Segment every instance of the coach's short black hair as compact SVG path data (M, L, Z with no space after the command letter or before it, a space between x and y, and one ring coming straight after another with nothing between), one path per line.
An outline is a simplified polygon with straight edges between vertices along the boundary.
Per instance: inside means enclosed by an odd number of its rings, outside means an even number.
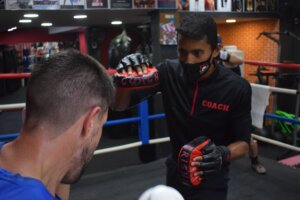
M212 17L208 15L196 13L194 14L188 14L184 16L179 27L177 29L178 34L182 35L182 36L190 38L196 40L202 40L206 39L209 44L210 44L212 49L215 49L217 46L217 27L216 23Z

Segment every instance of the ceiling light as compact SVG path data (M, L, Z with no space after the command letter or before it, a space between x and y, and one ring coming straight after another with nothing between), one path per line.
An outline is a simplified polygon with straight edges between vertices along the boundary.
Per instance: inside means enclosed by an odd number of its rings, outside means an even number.
M24 17L27 18L35 18L39 16L38 14L30 13L26 14L24 14Z
M52 23L48 22L45 22L40 25L46 27L52 26Z
M111 24L114 25L121 25L122 23L122 21L112 21Z
M77 19L83 19L87 18L87 15L76 15L72 18Z
M20 18L19 23L31 23L33 21L30 19L21 19Z
M236 19L228 19L227 18L226 23L236 23Z
M8 28L8 32L10 32L17 29L17 27L13 27L9 29Z

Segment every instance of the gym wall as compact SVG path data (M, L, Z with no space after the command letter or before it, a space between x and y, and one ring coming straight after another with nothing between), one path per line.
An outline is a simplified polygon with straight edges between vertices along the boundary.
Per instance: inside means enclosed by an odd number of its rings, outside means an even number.
M275 19L271 19L269 20L256 21L230 24L218 24L218 33L222 36L222 40L224 45L237 45L238 49L243 51L245 56L245 60L261 61L266 62L277 62L278 58L278 47L276 43L265 37L261 36L258 40L256 39L260 32L279 32L279 20ZM257 76L250 76L250 74L256 73L257 66L250 65L244 65L244 70L245 78L249 81L253 83L257 82ZM275 84L272 81L271 84Z
M63 41L68 40L73 41L76 39L77 35L73 33L69 33L53 34L54 35L49 34L47 29L37 28L31 28L27 29L19 30L15 32L1 32L0 35L0 44L10 44L27 43L42 42L59 41Z

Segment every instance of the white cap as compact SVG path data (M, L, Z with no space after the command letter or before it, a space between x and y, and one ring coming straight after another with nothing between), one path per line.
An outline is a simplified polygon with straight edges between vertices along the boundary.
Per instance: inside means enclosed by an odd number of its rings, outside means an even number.
M156 186L151 188L147 190L140 196L139 200L184 200L184 199L180 193L175 189L171 187L163 185L158 185Z

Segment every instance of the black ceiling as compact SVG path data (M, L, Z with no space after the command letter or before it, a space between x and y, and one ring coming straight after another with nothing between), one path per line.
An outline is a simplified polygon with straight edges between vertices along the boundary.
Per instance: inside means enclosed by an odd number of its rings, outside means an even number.
M85 10L0 10L0 31L7 31L7 29L16 26L19 28L26 27L40 27L42 22L52 22L54 27L65 26L103 26L110 25L111 20L122 20L125 25L133 25L144 24L150 22L150 13L158 10L152 9L107 9L89 10ZM243 13L211 13L215 18L218 23L224 23L228 17L237 17L239 22L242 21L258 20L272 17L276 16L271 14L259 13L255 14ZM17 21L22 18L25 13L34 13L32 12L40 14L38 18L32 20L32 23L28 24L21 24ZM87 14L88 18L86 19L76 20L72 17L77 14Z

